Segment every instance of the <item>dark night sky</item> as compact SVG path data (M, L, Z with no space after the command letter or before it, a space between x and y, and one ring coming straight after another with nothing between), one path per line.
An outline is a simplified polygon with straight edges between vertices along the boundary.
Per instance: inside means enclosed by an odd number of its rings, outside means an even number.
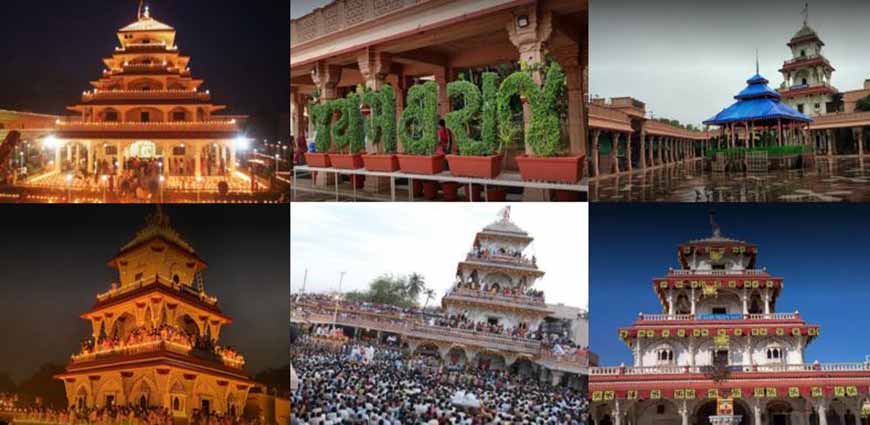
M53 0L49 1L3 0L3 19L0 25L0 58L4 59L0 71L0 108L66 115L66 106L79 102L82 91L91 89L89 81L96 80L104 68L102 58L109 57L118 44L116 31L136 20L138 0ZM222 0L149 0L152 17L175 28L181 54L191 57L190 67L194 77L204 79L203 89L210 89L216 103L228 105L227 113L265 117L266 122L277 123L281 114L287 114L289 106L288 74L289 66L289 0L226 1Z
M4 209L0 229L0 263L4 268L0 280L0 372L8 371L19 381L33 373L39 365L49 362L64 364L90 331L90 325L78 316L94 304L96 293L105 291L118 276L104 264L126 243L143 224L145 216L153 212L154 206L21 206ZM237 347L247 358L247 373L253 374L267 368L286 365L288 352L289 240L289 208L270 206L192 206L165 207L173 225L209 265L204 274L205 292L218 297L221 310L235 320L221 332L222 344Z

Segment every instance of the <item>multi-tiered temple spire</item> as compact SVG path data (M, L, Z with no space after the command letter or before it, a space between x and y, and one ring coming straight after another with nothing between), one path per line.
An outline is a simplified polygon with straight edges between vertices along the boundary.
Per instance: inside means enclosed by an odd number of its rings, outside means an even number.
M107 291L97 295L95 304L80 317L91 323L92 334L73 357L65 372L57 376L65 385L69 406L76 409L102 408L117 405L167 408L175 417L190 419L195 410L241 415L249 389L253 384L242 370L245 360L239 352L220 344L220 334L223 327L232 323L232 319L221 311L216 298L206 294L201 284L201 272L208 266L171 225L168 216L159 208L156 213L148 217L144 226L107 264L117 271L117 280Z

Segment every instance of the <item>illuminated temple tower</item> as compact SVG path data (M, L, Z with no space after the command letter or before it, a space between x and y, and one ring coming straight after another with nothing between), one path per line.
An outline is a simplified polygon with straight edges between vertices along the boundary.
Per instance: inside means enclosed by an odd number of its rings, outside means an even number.
M777 312L776 305L783 287L783 279L756 267L757 247L750 243L723 237L713 219L712 237L680 244L678 251L679 269L670 269L666 276L654 279L653 289L662 306L662 313L640 314L633 325L619 329L619 338L633 351L634 365L594 368L590 371L591 415L595 425L640 425L655 424L710 425L710 415L715 415L717 398L733 398L734 414L742 416L742 425L866 425L866 401L870 387L870 362L824 364L805 360L805 349L819 334L819 326L805 323L798 312Z
M108 58L103 59L105 68L97 80L91 82L93 89L82 94L81 102L68 108L80 116L58 120L56 137L57 151L55 161L62 171L85 170L91 175L99 170L101 174L122 173L128 158L156 158L162 161L162 174L169 176L223 176L235 168L235 147L241 140L239 124L244 117L216 115L224 106L211 103L210 91L201 89L204 80L194 78L188 66L190 58L180 53L174 28L151 17L147 7L140 11L137 21L119 30L117 36L120 44ZM104 162L108 166L100 170L98 165Z
M93 349L83 349L73 356L65 372L56 377L64 382L69 406L78 408L117 405L157 406L169 408L175 418L183 422L195 409L241 415L253 383L243 371L244 357L218 345L221 328L233 321L219 309L217 299L205 294L201 274L207 265L186 241L170 226L168 218L159 211L148 218L145 226L107 264L118 272L118 283L112 283L110 290L96 295L96 304L80 316L92 325ZM148 332L153 329L162 330L161 336L139 341L129 336ZM181 331L194 336L185 340L162 336L173 331ZM124 342L113 346L103 345L105 339Z
M839 92L831 84L831 73L835 70L822 53L822 48L824 44L815 31L807 23L807 13L805 9L805 17L802 28L791 38L788 45L792 53L792 59L786 61L780 71L783 75L784 81L779 91L782 95L784 103L809 116L815 116L837 112L834 103L834 96Z

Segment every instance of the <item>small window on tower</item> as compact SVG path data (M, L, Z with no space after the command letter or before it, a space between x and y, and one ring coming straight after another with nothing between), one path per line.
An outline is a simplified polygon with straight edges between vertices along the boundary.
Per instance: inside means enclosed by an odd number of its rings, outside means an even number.
M665 406L660 404L661 405L657 405L656 412L659 415L661 415L665 414Z
M117 122L118 120L118 113L115 111L107 111L104 116L104 120L108 122Z
M822 106L818 103L817 102L814 106L815 109L820 109L820 106Z
M140 121L143 122L150 122L150 113L147 111L143 111L140 115Z
M805 78L803 78L802 81L802 85L807 85L808 83L807 79Z
M805 57L806 55L805 50L801 50L800 53L801 57Z
M727 314L727 309L724 307L713 307L712 309L712 313L715 314L719 315L722 314Z
M797 110L801 113L805 112L804 111L804 106L803 104L799 104L798 106L797 104Z
M181 111L175 111L177 112L173 112L172 117L173 117L173 121L184 121L186 120L186 116L185 112Z

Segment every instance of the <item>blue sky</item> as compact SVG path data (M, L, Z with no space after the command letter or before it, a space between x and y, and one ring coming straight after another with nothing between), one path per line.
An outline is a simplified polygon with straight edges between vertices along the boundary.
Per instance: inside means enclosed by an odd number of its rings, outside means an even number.
M824 204L778 205L754 204L750 205L720 205L715 208L723 236L754 242L759 248L757 268L766 267L770 273L784 278L784 288L777 302L777 310L784 312L799 310L804 320L821 326L821 336L808 345L806 362L861 362L870 351L870 251L870 205ZM592 204L590 211L590 346L600 356L602 365L631 364L631 351L618 339L617 328L631 324L639 312L658 313L662 308L652 290L652 279L664 275L669 267L677 267L677 245L688 240L706 237L711 234L708 215L711 207L686 204Z

